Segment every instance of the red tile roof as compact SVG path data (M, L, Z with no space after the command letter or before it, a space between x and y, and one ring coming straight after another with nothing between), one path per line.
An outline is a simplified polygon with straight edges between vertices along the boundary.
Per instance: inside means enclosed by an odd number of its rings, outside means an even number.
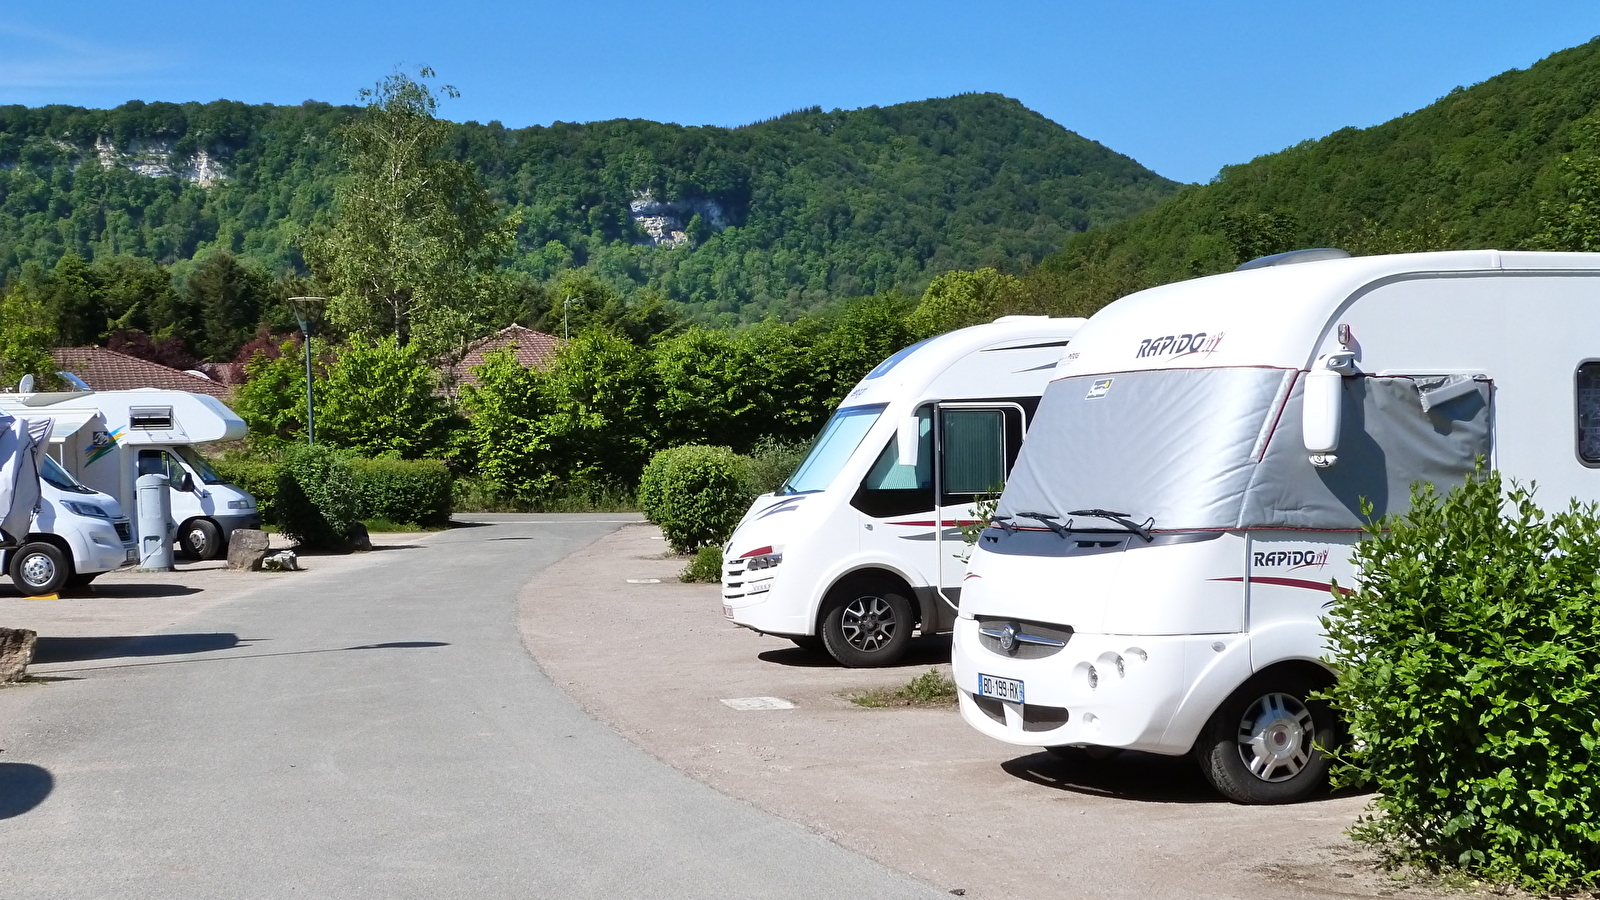
M495 334L478 340L470 344L460 362L444 368L445 379L456 388L468 384L476 386L478 382L471 369L483 364L487 354L509 347L513 348L516 359L524 368L545 367L554 358L562 343L561 338L514 324Z
M101 347L56 348L52 354L60 370L73 373L96 391L155 388L207 394L226 400L231 392L230 386L206 378Z

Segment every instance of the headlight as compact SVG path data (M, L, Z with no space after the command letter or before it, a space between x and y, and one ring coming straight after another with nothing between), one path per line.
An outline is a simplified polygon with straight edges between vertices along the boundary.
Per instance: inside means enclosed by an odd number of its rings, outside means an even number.
M750 558L747 564L747 571L754 571L766 569L774 567L781 563L783 558L781 553L773 553Z
M227 508L235 510L247 510L256 508L254 500L229 500Z
M60 503L70 511L80 516L108 519L113 518L108 512L98 505L79 501L68 501L64 500Z

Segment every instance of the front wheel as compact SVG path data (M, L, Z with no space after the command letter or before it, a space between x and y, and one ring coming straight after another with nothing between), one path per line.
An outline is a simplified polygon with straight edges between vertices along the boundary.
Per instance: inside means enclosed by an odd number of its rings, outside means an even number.
M215 523L204 519L198 519L187 522L179 536L179 550L185 558L191 560L206 560L218 558L225 552L221 530Z
M53 544L41 542L28 542L11 555L9 574L15 586L26 595L33 596L57 593L65 586L72 575L72 568L66 553Z
M1317 687L1302 675L1268 673L1248 682L1225 701L1209 722L1195 751L1207 780L1229 800L1243 804L1289 803L1305 799L1325 784L1329 765L1323 749L1337 742L1336 720L1325 702L1308 699Z
M826 651L842 665L849 667L879 667L893 664L904 654L910 642L914 625L911 603L904 595L884 585L858 585L833 592L822 625L821 634Z

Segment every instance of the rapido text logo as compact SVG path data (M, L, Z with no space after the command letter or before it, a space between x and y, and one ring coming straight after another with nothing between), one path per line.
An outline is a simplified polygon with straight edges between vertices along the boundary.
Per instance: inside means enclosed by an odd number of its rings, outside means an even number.
M1144 358L1171 355L1175 357L1203 353L1208 354L1215 352L1224 337L1224 333L1210 334L1202 332L1149 338L1142 340L1136 353L1136 358Z
M1287 568L1291 570L1307 568L1321 568L1327 565L1329 554L1329 551L1279 551L1253 552L1253 567Z

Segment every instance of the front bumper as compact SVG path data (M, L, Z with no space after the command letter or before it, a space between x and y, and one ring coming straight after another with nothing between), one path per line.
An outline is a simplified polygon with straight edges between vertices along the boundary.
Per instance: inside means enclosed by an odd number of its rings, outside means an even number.
M804 596L780 576L782 565L752 573L746 570L747 561L740 558L724 559L722 586L722 607L724 617L736 624L764 633L789 636L811 635L814 631L810 615L809 598Z
M239 529L259 529L261 525L261 518L258 510L251 511L228 515L216 515L211 518L219 525L225 542L233 532Z
M1107 746L1170 755L1187 753L1195 737L1185 728L1169 728L1186 702L1207 703L1210 698L1198 698L1190 688L1197 662L1203 665L1241 647L1247 660L1249 643L1240 635L1129 636L1074 633L1056 650L1034 650L1034 659L1003 652L980 634L980 622L972 618L959 618L954 629L952 663L961 714L968 725L997 740L1025 746ZM978 695L979 674L1023 681L1023 704Z
M81 536L87 540L69 542L73 552L73 569L80 574L97 574L114 570L138 561L137 544L131 539L131 527L126 519L115 521L97 522L81 529ZM125 542L122 536L124 529L130 536Z

